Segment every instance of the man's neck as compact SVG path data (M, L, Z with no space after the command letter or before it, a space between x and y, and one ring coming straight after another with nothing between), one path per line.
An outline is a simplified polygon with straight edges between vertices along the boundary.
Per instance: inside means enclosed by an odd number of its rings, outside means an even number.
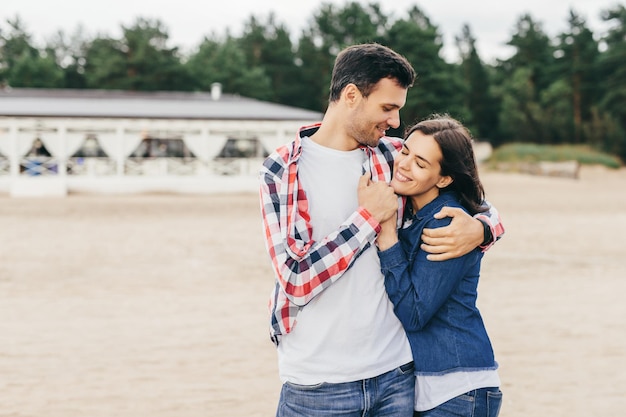
M333 149L343 151L351 151L358 148L359 143L346 133L345 126L345 121L339 119L332 114L327 113L324 117L321 125L317 132L312 135L311 139L319 145Z

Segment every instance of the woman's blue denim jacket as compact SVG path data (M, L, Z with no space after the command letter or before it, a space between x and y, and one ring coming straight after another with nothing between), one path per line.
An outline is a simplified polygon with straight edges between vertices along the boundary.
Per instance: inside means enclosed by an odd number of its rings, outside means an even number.
M406 330L414 358L416 375L441 375L449 372L486 370L497 369L492 347L479 311L476 305L480 266L483 253L477 249L461 257L444 261L430 261L426 259L427 253L420 248L422 229L443 227L450 223L450 218L436 219L432 216L444 206L462 207L454 192L445 192L421 209L412 219L412 225L399 230L399 242L385 251L379 251L382 272L385 277L385 285L390 299L394 305L394 311Z

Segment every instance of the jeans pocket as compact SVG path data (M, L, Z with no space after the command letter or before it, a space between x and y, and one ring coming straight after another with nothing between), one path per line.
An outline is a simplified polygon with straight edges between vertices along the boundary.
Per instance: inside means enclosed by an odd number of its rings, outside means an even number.
M495 391L487 391L487 417L497 417L499 414L501 408L503 393L499 390Z
M414 372L415 366L413 361L399 367L398 370L399 370L401 374L413 374Z
M323 382L312 385L302 385L293 383L286 381L284 384L284 386L294 391L312 391L317 390L324 386L327 383Z

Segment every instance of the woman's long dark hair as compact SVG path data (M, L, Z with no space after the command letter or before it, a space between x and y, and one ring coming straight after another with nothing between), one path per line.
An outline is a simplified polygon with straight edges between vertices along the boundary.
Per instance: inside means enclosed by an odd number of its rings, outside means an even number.
M405 138L409 137L412 132L419 131L426 135L433 136L442 151L441 171L439 175L450 176L453 180L451 184L440 191L455 191L458 195L463 206L473 215L480 212L484 212L486 208L483 204L485 195L483 186L479 178L470 132L459 122L448 115L433 114L428 118L408 128Z

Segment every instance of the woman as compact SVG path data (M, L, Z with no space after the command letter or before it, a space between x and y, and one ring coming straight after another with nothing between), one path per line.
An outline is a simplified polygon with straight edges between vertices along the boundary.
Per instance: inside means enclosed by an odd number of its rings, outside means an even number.
M472 215L483 212L484 190L479 179L470 134L459 122L447 116L434 116L410 128L401 152L394 161L394 174L391 185L396 193L407 197L401 229L396 231L395 219L385 222L377 241L382 272L385 276L385 285L396 314L407 331L415 362L416 386L416 416L425 417L453 416L494 417L498 415L502 399L499 377L492 347L476 303L482 250L477 249L461 257L439 262L427 260L425 251L420 249L422 229L446 226L451 218L436 219L432 216L444 206L460 207Z

